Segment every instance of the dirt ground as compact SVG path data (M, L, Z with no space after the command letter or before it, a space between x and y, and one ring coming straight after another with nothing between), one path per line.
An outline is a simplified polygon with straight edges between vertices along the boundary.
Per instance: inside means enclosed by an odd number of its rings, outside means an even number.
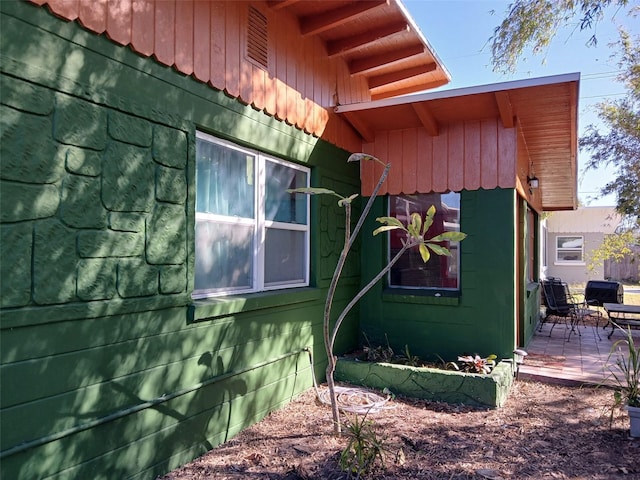
M640 439L630 439L626 411L617 412L611 429L606 408L612 401L612 391L604 388L581 388L547 384L520 379L515 384L505 406L495 411L398 397L390 402L391 408L366 418L373 421L377 436L383 440L386 450L384 466L365 478L378 480L401 479L640 479ZM161 480L194 480L198 479L233 480L335 480L350 478L339 467L340 452L348 442L345 436L337 437L332 434L330 407L317 402L315 393L311 390L229 441L192 462L164 476Z

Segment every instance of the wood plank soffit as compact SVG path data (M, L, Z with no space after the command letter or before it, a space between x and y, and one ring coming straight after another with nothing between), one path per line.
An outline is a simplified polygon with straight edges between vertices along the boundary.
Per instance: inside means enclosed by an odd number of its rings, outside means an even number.
M301 0L269 0L267 3L268 7L274 10L281 10L299 2Z
M374 43L384 38L390 37L399 33L410 32L410 26L405 22L399 22L377 29L364 32L360 34L351 36L328 42L326 46L328 58L331 58L340 55L346 54L352 51Z
M360 135L365 142L373 142L375 139L375 133L365 122L361 120L359 114L350 112L346 112L342 114L352 126Z
M372 89L396 82L408 79L409 78L423 74L429 73L435 71L437 68L436 62L428 64L410 68L403 70L375 76L369 78L368 84L370 89Z
M439 135L439 125L436 119L433 115L431 111L425 104L421 103L412 104L413 109L419 118L426 131L430 136L434 137Z
M505 128L512 128L515 126L513 109L511 103L508 91L498 91L494 93L494 94L500 115L502 123Z
M408 47L381 54L356 59L350 62L349 67L350 74L353 75L368 72L384 66L387 66L396 62L408 59L408 58L425 53L425 49L423 45L417 44Z
M300 31L303 36L315 35L345 23L367 11L382 5L387 4L387 0L379 0L369 1L368 0L349 4L321 14L315 14L300 18Z

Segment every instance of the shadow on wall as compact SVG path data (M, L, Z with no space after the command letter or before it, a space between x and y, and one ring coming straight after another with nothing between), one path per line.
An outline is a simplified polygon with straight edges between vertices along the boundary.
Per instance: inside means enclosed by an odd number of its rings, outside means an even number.
M296 349L301 345L312 345L319 326L308 321L282 335L275 313L189 324L186 309L191 302L190 258L193 232L193 200L187 195L192 187L195 150L193 142L194 123L229 132L248 130L256 121L238 113L245 108L189 78L184 77L58 19L35 6L18 2L1 2L2 38L0 117L0 252L1 362L2 380L0 450L3 478L40 478L57 474L86 478L120 478L166 471L225 440L310 384L308 359ZM276 135L274 148L301 150L294 136Z

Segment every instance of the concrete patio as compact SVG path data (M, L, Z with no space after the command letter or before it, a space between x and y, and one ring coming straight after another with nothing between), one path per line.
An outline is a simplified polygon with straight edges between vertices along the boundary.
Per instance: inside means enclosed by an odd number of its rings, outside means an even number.
M621 332L615 332L610 339L606 338L611 330L610 325L604 331L602 326L606 319L602 319L597 330L590 320L586 325L579 325L576 332L571 332L571 328L562 323L557 324L550 335L552 323L544 323L540 332L537 328L536 333L526 349L529 355L520 369L519 378L530 378L551 383L557 383L578 385L583 384L600 384L604 382L608 372L605 368L608 357L615 342L624 338ZM640 330L636 329L631 331L636 344L640 344Z

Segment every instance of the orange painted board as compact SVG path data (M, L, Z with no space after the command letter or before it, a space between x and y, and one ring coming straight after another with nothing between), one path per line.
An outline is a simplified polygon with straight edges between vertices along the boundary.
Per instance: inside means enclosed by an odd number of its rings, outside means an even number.
M388 147L389 156L388 160L392 165L387 179L388 185L388 193L392 195L399 195L403 190L403 179L404 161L403 142L402 130L394 130L389 132L388 139Z
M287 33L286 29L279 29L275 32L276 44L275 75L276 97L276 109L275 114L278 119L283 120L286 118L287 104L286 94L287 94L286 84L287 66L286 48L287 42Z
M428 135L424 129L417 129L417 151L416 180L416 191L422 193L431 193L433 186L432 180L433 172L433 152L432 148L433 144L433 138Z
M80 0L79 4L78 17L81 24L86 28L98 34L102 34L107 28L107 0Z
M181 0L176 11L176 17L175 34L176 38L175 53L175 65L178 70L187 75L191 75L194 71L194 44L193 40L194 20L194 6L192 0Z
M212 86L220 90L225 89L225 72L223 66L225 62L226 18L226 2L220 1L210 2L210 18L211 22L210 35L210 67L209 80Z
M238 2L227 2L225 10L226 23L225 34L225 89L228 94L233 97L238 97L240 93L240 41L238 29L239 21Z
M297 122L297 93L293 87L296 85L297 77L296 52L295 45L299 43L299 39L295 30L287 29L287 35L286 48L284 51L287 57L285 83L287 86L287 94L286 98L287 102L285 119L291 124L295 125Z
M145 56L151 56L154 52L154 3L150 0L136 0L135 6L132 10L131 25L131 45L137 52Z
M252 65L252 105L258 110L263 110L265 107L265 73L264 69L256 65Z
M480 179L481 175L480 166L480 152L481 146L480 121L469 121L465 122L464 139L465 148L464 153L464 188L468 190L476 190L480 188Z
M497 122L493 119L481 121L480 129L481 133L481 146L480 157L481 179L481 188L488 190L495 189L498 184L497 168L498 150L498 143Z
M417 129L410 129L402 130L403 156L402 167L403 165L402 175L403 193L410 194L416 192L417 180L418 148Z
M449 190L456 192L460 192L464 187L464 156L465 148L464 123L459 122L452 124L449 130L448 141L448 150L447 175L448 179L447 184Z
M210 62L211 58L210 51L210 30L211 26L210 21L210 6L209 2L201 0L195 0L193 7L193 74L199 81L208 82L210 78Z
M107 23L107 36L114 41L122 45L127 45L131 43L132 27L132 0L123 0L119 2L108 2Z
M516 139L517 129L515 128L506 129L499 125L498 130L498 186L502 188L515 188L516 171L517 143Z
M448 145L449 127L443 127L440 132L440 135L433 137L433 161L432 184L433 191L438 192L444 192L448 190Z
M156 59L161 63L168 66L173 66L175 62L175 6L175 2L171 1L164 1L162 2L157 2L155 6L155 14L154 51Z
M297 93L296 106L296 124L300 130L304 128L306 116L306 106L304 100L306 94L305 90L307 73L308 69L307 63L307 59L305 55L305 41L299 39L295 43L294 48L295 60L297 65L296 76L294 87Z
M361 195L366 196L371 196L374 187L373 182L374 184L373 178L375 173L374 170L374 162L360 162ZM362 152L369 154L374 155L375 147L373 143L362 143Z
M389 142L388 137L388 132L380 132L376 137L374 141L374 155L385 164L392 160L388 157L388 146ZM374 161L373 189L374 189L383 173L384 167L379 163ZM378 195L383 195L387 194L388 190L389 179L387 178L378 192Z
M58 15L71 21L75 20L78 16L79 6L79 0L51 0L47 2L52 12Z

